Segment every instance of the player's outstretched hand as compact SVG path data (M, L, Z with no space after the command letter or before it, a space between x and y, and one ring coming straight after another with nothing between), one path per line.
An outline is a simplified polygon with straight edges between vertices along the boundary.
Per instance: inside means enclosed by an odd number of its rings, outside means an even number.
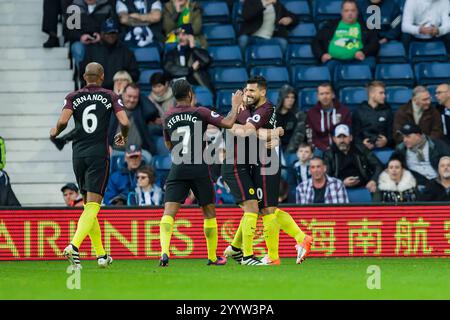
M278 136L280 137L284 135L284 128L280 127L278 127L276 128Z
M57 134L57 130L56 128L52 128L50 131L50 139L52 139L52 140L56 138Z
M237 90L232 96L232 107L239 111L241 106L243 105L243 98L244 94L242 90Z
M124 136L120 133L119 133L114 136L114 143L118 146L123 146L127 143L126 142L127 139L123 137Z
M270 141L266 142L266 148L269 149L273 149L280 145L280 141L277 137L276 139L271 139Z

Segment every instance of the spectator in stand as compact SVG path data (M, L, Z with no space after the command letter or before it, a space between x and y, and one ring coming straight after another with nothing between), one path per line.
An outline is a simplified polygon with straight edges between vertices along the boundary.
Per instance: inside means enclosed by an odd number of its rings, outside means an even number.
M188 24L192 25L192 33L194 36L194 41L195 45L205 49L207 48L207 40L202 34L202 11L200 6L197 2L188 0L170 0L164 5L163 14L163 30L167 37L166 43L177 43L177 36L176 31L182 26Z
M153 73L150 79L150 82L152 89L148 97L158 110L161 118L167 110L171 107L175 105L175 100L169 80L165 74L160 72L155 72L157 73Z
M0 206L21 206L14 193L11 187L10 180L8 174L3 170L6 165L6 150L4 140L1 136L0 138Z
M277 101L276 114L277 126L283 127L284 131L284 134L281 138L281 147L284 152L295 152L300 144L305 141L306 135L305 122L306 124L306 113L297 109L297 94L293 87L285 84L280 90L278 102Z
M61 16L64 24L64 17L66 13L67 8L72 2L72 0L44 0L43 5L43 10L42 31L50 36L48 39L43 45L44 48L48 48L59 47L59 40L57 35L58 17Z
M176 32L179 40L176 48L167 53L164 60L164 70L171 79L185 78L192 85L199 85L208 89L214 94L214 90L207 69L211 62L211 58L206 50L201 48L195 47L195 42L192 27L189 23L179 28Z
M424 190L419 196L419 201L437 201L446 202L450 201L450 157L445 156L440 158L438 166L438 177L428 182Z
M450 84L440 84L436 89L435 95L438 102L437 108L440 113L441 117L444 138L447 143L450 144Z
M340 124L345 124L351 127L352 122L350 109L338 101L330 83L325 83L318 86L317 93L318 101L316 105L307 112L306 129L308 140L313 146L321 151L325 151L328 150L332 143L333 132L336 126Z
M385 84L379 81L373 81L367 86L368 96L368 101L364 101L353 114L352 121L352 127L355 138L355 143L363 144L367 149L372 150L378 148L390 147L394 145L392 134L393 113L390 106L385 103Z
M367 23L369 18L373 16L374 12L373 10L367 10L369 7L374 5L379 7L381 16L380 20L381 24L381 29L373 29L377 34L379 43L383 44L393 40L400 40L401 34L401 23L402 13L399 5L397 1L387 0L360 0L358 3L358 11L362 14L363 20Z
M286 9L280 0L244 0L243 4L242 15L243 21L240 28L238 42L243 53L247 46L256 43L275 42L279 44L284 55L287 49L288 45L287 39L289 30L299 23L296 15Z
M113 90L116 94L121 95L128 84L133 83L133 79L132 79L130 74L126 71L122 70L117 72L116 72L113 77L113 81L114 85L113 86Z
M160 50L164 40L161 21L162 15L162 5L160 0L118 0L116 3L116 12L119 18L120 23L123 27L124 31L124 43L129 46L136 47L144 47L155 43Z
M443 41L449 54L450 54L450 20L449 16L450 10L450 2L447 0L407 0L403 8L402 25L402 41L408 53L410 41Z
M84 203L83 199L80 195L78 187L73 183L69 183L65 185L61 188L61 190L66 206L71 207L83 207Z
M98 62L104 67L105 79L103 83L103 87L112 90L113 88L113 78L116 72L121 71L127 71L131 76L134 82L138 82L140 71L133 52L124 45L119 39L119 31L117 23L112 19L108 19L103 23L100 42L86 46L86 52L85 57L81 65L82 71L86 65L92 62Z
M151 167L144 166L137 170L137 186L135 190L128 195L128 205L149 206L160 206L163 202L163 192L161 188L155 184L156 179L155 172Z
M358 21L358 9L355 0L345 0L342 2L341 19L327 22L321 30L320 29L312 43L312 50L314 55L318 61L325 64L330 70L332 77L335 69L339 64L348 63L368 64L373 70L376 61L375 58L379 49L379 41L375 32L367 29L366 24Z
M403 138L403 142L396 147L396 152L400 154L406 159L406 166L412 173L414 175L419 186L425 186L429 180L435 179L437 176L438 164L441 157L446 156L450 156L450 147L445 142L430 137L424 134L420 127L413 123L402 125L399 131Z
M74 0L72 3L80 8L81 16L81 29L76 28L67 30L67 37L71 44L71 54L78 68L85 57L86 45L94 44L101 41L100 33L104 22L109 18L114 17L114 9L108 0Z
M295 172L296 184L297 185L307 180L311 177L309 167L310 169L310 162L314 155L313 153L313 149L312 145L305 143L301 143L299 147L297 152L297 156L298 160L294 163L293 167Z
M112 205L111 201L116 197L120 195L125 198L125 204L129 193L135 190L137 186L136 172L140 167L144 165L142 158L142 150L140 146L132 144L128 146L125 155L125 159L126 167L121 168L121 170L112 173L109 179L104 198L104 203L107 205Z
M406 169L402 158L394 154L388 162L385 170L380 175L378 181L378 186L380 201L386 203L395 203L412 202L417 201L417 195L418 193L416 180L410 171Z
M342 180L346 188L359 188L364 187L372 193L376 192L378 177L383 170L383 166L379 159L363 146L352 143L353 139L349 126L342 124L336 127L333 139L334 143L330 149L324 153L324 160L327 166L327 173L331 176Z
M422 132L434 139L442 139L443 137L442 123L439 111L431 105L431 96L427 88L420 86L414 87L412 100L398 109L394 116L393 129L394 139L397 144L402 142L402 136L398 130L404 126L402 125L414 123L419 126Z
M310 170L311 178L298 185L296 189L296 204L311 204L315 203L334 204L344 204L349 202L347 193L344 185L341 180L331 177L326 174L327 170L327 167L323 159L315 157L310 160Z
M148 123L156 120L159 115L155 106L145 96L140 94L140 89L136 84L132 83L127 85L122 96L124 107L130 121L130 130L128 136L128 145L137 145L142 146L145 160L149 163L152 155L156 154L156 150L149 132L147 126ZM109 142L114 141L114 135L120 131L120 128L116 119L112 119L109 129ZM111 145L115 154L123 153L124 149L115 145Z

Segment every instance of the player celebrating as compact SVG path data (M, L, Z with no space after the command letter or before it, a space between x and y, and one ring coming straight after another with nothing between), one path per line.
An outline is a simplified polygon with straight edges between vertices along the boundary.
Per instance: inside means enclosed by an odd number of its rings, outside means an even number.
M55 139L67 126L72 114L75 122L75 136L73 142L73 167L77 182L84 200L84 210L79 219L77 229L71 243L65 248L63 253L74 267L81 268L79 256L79 249L84 239L89 236L96 252L99 267L106 267L112 263L112 257L106 254L102 244L100 227L97 217L109 176L109 152L107 138L107 132L113 110L121 125L121 132L115 136L115 144L120 145L125 145L129 127L129 122L121 100L117 94L101 87L104 80L104 70L100 64L94 62L88 64L85 69L84 78L87 84L85 87L66 96L62 113L55 128L50 130L50 138Z
M176 106L168 110L163 118L164 134L166 145L171 152L173 161L165 186L165 207L163 216L160 223L160 235L161 253L160 266L168 266L169 260L169 249L175 216L181 205L189 194L189 190L192 190L202 209L204 217L204 232L207 244L208 258L208 265L225 265L226 259L222 257L217 257L216 253L218 238L216 215L214 202L214 190L209 171L209 167L205 162L203 155L207 143L203 137L209 124L223 128L231 128L236 120L238 109L242 103L243 92L238 90L233 96L231 111L226 118L206 108L193 106L194 94L190 84L185 80L178 80L172 86L173 94L176 100Z

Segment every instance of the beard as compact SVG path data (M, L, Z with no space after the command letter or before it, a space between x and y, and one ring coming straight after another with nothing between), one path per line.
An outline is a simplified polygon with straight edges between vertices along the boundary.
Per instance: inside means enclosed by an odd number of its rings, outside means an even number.
M349 150L349 146L348 145L344 143L340 143L339 145L338 143L338 149L343 152L347 151Z
M450 179L450 172L444 172L442 176L443 179Z

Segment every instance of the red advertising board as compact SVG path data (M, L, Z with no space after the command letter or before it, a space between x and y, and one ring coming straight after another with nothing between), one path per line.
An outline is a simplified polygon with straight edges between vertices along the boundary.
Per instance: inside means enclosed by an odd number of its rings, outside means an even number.
M304 231L314 237L311 256L316 257L441 257L450 257L450 210L448 206L342 206L338 207L289 207L283 209L290 213ZM23 209L19 210L0 210L0 260L51 260L62 259L61 253L75 232L77 220L81 211L65 209ZM157 258L159 254L159 222L163 209L155 209L102 209L99 216L105 248L117 259L142 259ZM183 208L176 218L171 245L172 258L206 258L206 245L203 234L203 219L199 208ZM229 244L239 223L242 213L239 208L221 207L217 209L219 231L219 254ZM280 233L280 257L295 257L294 240L282 232ZM262 256L266 251L260 218L255 239L255 253ZM95 255L88 238L81 247L82 259L92 259Z

